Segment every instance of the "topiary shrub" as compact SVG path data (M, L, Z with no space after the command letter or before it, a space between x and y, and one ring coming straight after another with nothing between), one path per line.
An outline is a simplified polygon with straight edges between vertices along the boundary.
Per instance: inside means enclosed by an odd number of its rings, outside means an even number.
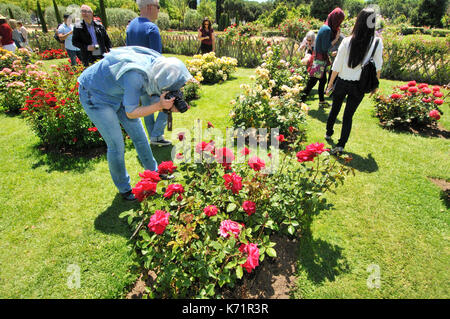
M160 12L158 15L158 19L156 20L156 24L157 24L160 31L167 30L170 28L170 19L168 14L163 12Z
M133 11L128 9L116 8L106 8L106 14L108 22L109 27L126 27L128 23L128 21L133 19L137 17L138 15ZM108 31L109 33L109 28Z
M192 30L197 30L201 25L203 19L197 11L198 10L189 9L186 13L184 17L184 22L183 24L185 29Z

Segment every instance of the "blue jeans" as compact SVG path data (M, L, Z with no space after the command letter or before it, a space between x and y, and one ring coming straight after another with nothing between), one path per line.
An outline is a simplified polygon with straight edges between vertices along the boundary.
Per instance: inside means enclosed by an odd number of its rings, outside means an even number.
M160 111L157 117L155 122L154 114L151 114L145 117L144 118L145 125L149 136L151 141L155 141L162 137L163 137L165 128L167 124L168 118L168 114ZM153 96L149 98L142 98L141 103L145 106L153 104L159 101L160 97L158 96Z
M117 111L108 105L98 104L94 105L91 100L91 94L84 86L80 85L79 90L79 95L81 103L88 116L97 128L107 145L107 158L110 173L113 181L120 193L125 193L131 190L130 182L130 178L125 166L125 147L122 132L120 125L122 125L125 130L132 140L141 162L146 170L157 171L157 163L154 157L142 124L141 119L131 119L127 117L124 107L121 105Z
M73 66L77 64L76 61L77 56L80 60L81 62L81 55L80 51L70 50L66 48L67 53L71 61L71 65Z

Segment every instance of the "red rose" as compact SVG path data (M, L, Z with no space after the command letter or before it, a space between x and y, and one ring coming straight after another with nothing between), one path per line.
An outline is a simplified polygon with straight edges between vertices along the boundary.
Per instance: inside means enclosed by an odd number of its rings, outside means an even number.
M142 179L149 180L155 183L159 182L161 180L158 172L149 170L145 170L144 172L140 173L139 174L139 175Z
M204 211L205 215L209 217L216 215L218 212L218 208L214 205L210 205L206 207L205 206Z
M95 127L90 127L92 128L88 128L88 131L93 132L95 132L99 130Z
M294 131L294 127L291 126L288 128L290 133L292 134Z
M420 89L424 89L422 88L428 87L428 84L424 83L422 83L418 85L419 90Z
M434 99L434 104L438 105L442 105L444 102L444 100L440 99L436 99L435 101Z
M303 151L299 151L296 155L298 162L300 162L313 161L315 156L316 156L315 153L309 150L301 150Z
M214 125L210 122L207 123L207 128L214 128Z
M183 141L185 137L185 133L183 132L182 132L178 134L178 137L179 141Z
M284 141L285 139L284 135L281 134L276 137L276 138L280 143Z
M439 91L440 91L440 87L438 86L433 86L432 89L434 92Z
M417 82L416 84L416 81L410 81L410 83L409 81L407 85L410 87L416 86Z
M443 93L439 91L436 91L432 94L436 97L439 98L443 97Z
M222 175L225 181L224 184L226 188L227 189L232 190L232 192L237 195L242 188L242 177L238 176L237 174L233 172L234 173Z
M431 110L429 113L429 117L436 119L434 120L439 120L440 118L440 114L438 110Z
M254 202L250 201L244 201L242 205L242 207L246 213L250 216L256 212L256 204Z
M150 180L145 179L138 182L134 188L133 187L132 192L138 200L140 202L141 202L146 198L155 194L156 194L156 192L157 184L153 182Z
M408 90L409 86L408 88L408 85L404 85L400 87L400 90L404 91Z
M412 86L407 90L412 93L417 93L418 92L418 88L414 86Z
M306 148L306 150L309 150L315 153L316 154L320 154L324 152L325 151L329 151L329 149L324 149L324 143L315 143L308 145Z
M239 249L240 253L247 254L247 258L246 262L242 265L247 271L249 273L259 265L259 249L258 249L256 244L251 243L247 244L242 244Z
M422 89L422 92L425 94L429 94L433 91L427 87L426 87Z
M177 167L178 166L174 166L172 161L164 161L159 164L158 169L159 174L170 174L174 172Z
M246 147L244 147L240 152L241 154L245 156L249 154L250 152L250 150Z
M428 98L423 98L422 101L426 103L430 103L432 100L432 98L430 97Z
M259 171L265 167L265 161L256 156L253 156L253 157L249 159L248 164L253 170L258 171Z
M401 94L395 93L391 95L391 98L394 99L399 99L403 97L403 95Z
M160 210L156 210L154 214L151 216L150 221L148 225L149 230L154 232L159 235L163 233L165 229L169 222L169 218L170 214L164 211Z
M180 194L184 193L184 189L182 185L180 184L169 184L167 188L165 193L163 196L166 198L171 198L175 192L176 193Z

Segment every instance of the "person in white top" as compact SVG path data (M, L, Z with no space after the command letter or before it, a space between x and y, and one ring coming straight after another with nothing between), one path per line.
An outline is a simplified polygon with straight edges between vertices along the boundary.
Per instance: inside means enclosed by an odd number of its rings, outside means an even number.
M346 96L347 98L346 106L343 117L343 121L340 139L331 153L339 153L343 152L351 131L353 115L363 99L364 94L359 88L359 82L362 70L361 66L370 59L371 54L375 47L375 42L379 41L373 56L378 79L380 78L382 63L383 47L381 39L375 36L375 24L376 14L374 10L370 8L365 8L359 13L351 36L344 39L339 47L338 52L332 67L332 74L326 92L327 96L332 92L333 100L332 107L327 120L327 128L325 139L330 140L334 132L333 128L338 114ZM376 92L376 89L370 93L370 96Z

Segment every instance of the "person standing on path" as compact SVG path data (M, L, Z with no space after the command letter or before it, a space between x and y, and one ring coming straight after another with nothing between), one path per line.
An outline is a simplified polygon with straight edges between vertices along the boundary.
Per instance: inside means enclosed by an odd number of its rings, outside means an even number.
M158 17L160 7L159 4L159 0L136 0L137 4L140 10L140 16L132 20L128 25L126 31L126 46L140 46L152 49L158 53L162 53L162 42L158 26L154 22ZM164 139L164 130L167 124L168 118L168 114L160 111L156 119L156 121L153 113L143 118L152 145L169 146L173 143ZM144 105L152 104L152 100L155 97L149 97L145 96L140 102Z

